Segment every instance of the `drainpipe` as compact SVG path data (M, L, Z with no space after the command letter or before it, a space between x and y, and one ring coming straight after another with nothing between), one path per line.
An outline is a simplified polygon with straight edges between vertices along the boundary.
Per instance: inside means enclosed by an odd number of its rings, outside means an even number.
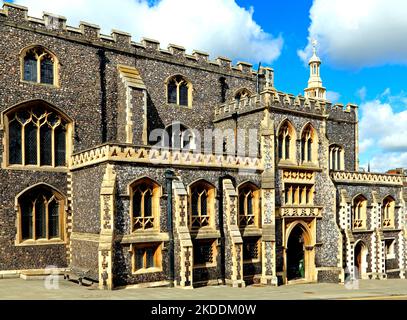
M219 215L219 228L221 239L220 237L221 245L221 277L224 285L226 280L225 256L225 238L224 225L224 221L223 212L224 214L223 205L223 182L224 178L222 173L222 175L218 180L219 182L219 202L218 200L219 205L218 209Z
M167 193L167 228L169 235L169 246L168 250L169 260L169 275L170 287L174 287L174 276L175 272L174 259L174 239L173 224L172 201L172 181L175 177L174 172L170 170L165 170L165 174Z

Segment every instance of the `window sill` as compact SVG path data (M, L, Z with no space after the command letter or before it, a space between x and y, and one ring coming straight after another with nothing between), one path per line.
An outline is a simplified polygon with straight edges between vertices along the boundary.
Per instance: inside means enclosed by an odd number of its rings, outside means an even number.
M195 239L215 239L220 238L220 231L215 229L211 227L201 227L203 228L195 229L190 229L190 233L192 238Z
M143 269L142 269L132 272L133 275L137 275L146 274L162 272L162 268L154 267L153 268Z
M160 232L157 230L145 230L141 231L136 231L129 235L123 235L121 240L120 241L121 244L144 243L161 242L169 241L169 234L164 232Z
M56 167L46 166L26 165L7 165L2 167L2 169L7 170L12 170L31 171L39 171L58 172L67 173L69 168L65 167Z
M243 263L246 264L253 264L262 262L259 260L261 259L255 259L251 260L244 260Z
M178 108L191 109L193 108L192 105L187 105L189 106L184 105L180 105L175 103L168 103L167 101L166 106L169 107L174 107Z
M58 239L52 239L48 240L44 239L40 239L38 240L25 240L20 242L16 241L15 244L15 246L21 247L28 246L34 246L53 245L61 245L66 244L64 240Z
M393 255L388 255L386 256L386 260L391 260L396 259L396 258L395 254L391 254Z
M193 266L194 269L198 269L213 268L217 266L216 263L209 263L205 264L198 264Z
M21 83L26 84L32 85L36 85L48 88L53 88L57 89L61 88L59 86L54 84L50 84L38 82L24 80L20 80Z

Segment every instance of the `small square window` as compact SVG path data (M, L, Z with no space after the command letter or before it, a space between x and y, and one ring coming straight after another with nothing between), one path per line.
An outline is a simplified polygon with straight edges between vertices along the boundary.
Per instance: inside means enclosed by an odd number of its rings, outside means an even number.
M153 272L160 271L161 267L161 261L162 259L160 245L158 244L142 244L135 246L133 251L134 267L134 273Z

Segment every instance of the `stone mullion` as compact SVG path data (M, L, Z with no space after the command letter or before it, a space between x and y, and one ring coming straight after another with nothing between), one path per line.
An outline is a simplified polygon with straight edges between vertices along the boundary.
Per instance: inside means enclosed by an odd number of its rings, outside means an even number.
M243 279L243 239L242 239L238 224L237 203L238 199L238 195L230 179L225 179L223 182L223 208L225 239L225 249L226 253L225 264L225 271L226 283L230 284L234 287L244 287L245 283Z
M113 255L114 219L115 215L115 203L116 175L113 165L108 164L103 178L100 195L100 210L101 230L99 242L98 256L99 270L99 288L109 290L113 289L113 272L112 274Z

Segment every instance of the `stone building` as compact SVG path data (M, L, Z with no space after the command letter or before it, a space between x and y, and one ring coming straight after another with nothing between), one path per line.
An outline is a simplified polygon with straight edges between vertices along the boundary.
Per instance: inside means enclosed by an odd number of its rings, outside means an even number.
M98 26L82 22L78 28L67 26L65 17L45 13L42 19L28 17L26 7L5 3L0 13L0 110L1 114L0 225L0 277L28 276L43 273L52 265L62 271L68 268L86 270L88 277L106 289L128 286L176 286L187 287L225 283L236 286L258 283L273 285L300 282L342 282L348 278L406 278L406 177L402 170L387 174L361 172L358 167L358 129L357 106L333 104L327 100L320 74L321 62L315 51L310 61L310 80L303 96L296 96L278 91L274 86L272 68L262 68L256 73L249 63L240 62L235 66L224 56L210 62L207 53L197 51L187 54L182 46L169 45L167 50L161 49L157 41L143 38L140 43L132 42L130 34L114 30L110 36L102 35Z

